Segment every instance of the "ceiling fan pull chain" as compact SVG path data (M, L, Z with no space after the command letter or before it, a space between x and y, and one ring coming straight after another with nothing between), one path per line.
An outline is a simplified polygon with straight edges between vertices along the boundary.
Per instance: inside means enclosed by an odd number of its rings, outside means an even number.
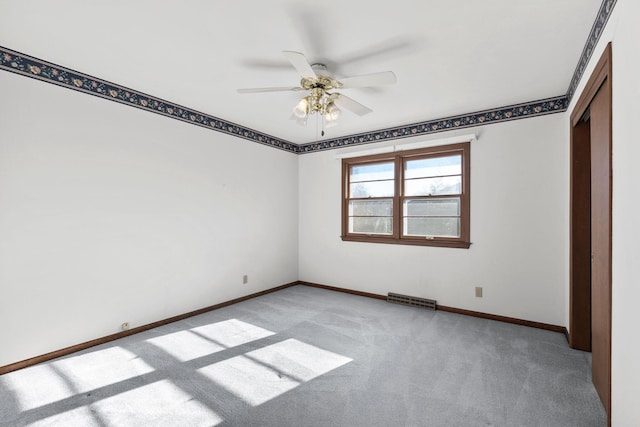
M325 133L325 115L323 114L321 114L322 127L321 136L324 137Z
M316 139L318 139L320 138L319 134L320 132L319 118L317 115L316 117Z

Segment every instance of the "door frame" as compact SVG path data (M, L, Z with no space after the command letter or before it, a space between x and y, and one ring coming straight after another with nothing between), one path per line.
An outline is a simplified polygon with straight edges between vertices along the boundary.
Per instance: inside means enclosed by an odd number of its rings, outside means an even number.
M601 88L608 91L609 107L609 117L612 117L612 82L612 47L609 43L593 71L570 117L570 264L569 346L584 351L591 351L591 195L590 134L589 125L584 119L592 101ZM610 422L611 367L609 362L608 402L603 402ZM611 301L611 268L609 268L608 276L609 294L609 301ZM609 121L609 143L612 144L612 125ZM612 203L610 190L609 213L611 218ZM610 267L612 254L610 246L608 255ZM611 333L609 329L609 352L611 347ZM609 155L609 170L611 170L611 149ZM611 220L609 226L609 238L611 243ZM609 184L611 189L611 174Z

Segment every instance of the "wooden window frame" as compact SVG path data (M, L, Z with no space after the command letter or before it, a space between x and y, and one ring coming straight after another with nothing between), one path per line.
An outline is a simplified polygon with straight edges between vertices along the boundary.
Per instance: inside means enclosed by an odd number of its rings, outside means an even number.
M393 244L461 248L470 248L470 142L462 143L411 150L401 151L342 159L342 241L348 241ZM439 237L403 236L403 202L405 198L404 193L404 161L424 158L443 157L458 154L462 156L462 190L460 194L460 237ZM393 228L393 233L389 235L368 235L357 233L349 233L349 186L350 168L354 166L387 162L394 162Z

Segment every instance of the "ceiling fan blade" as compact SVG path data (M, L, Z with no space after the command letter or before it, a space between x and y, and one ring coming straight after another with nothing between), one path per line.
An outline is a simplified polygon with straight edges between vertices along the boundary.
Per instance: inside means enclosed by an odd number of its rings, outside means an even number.
M299 2L295 3L291 2L287 7L287 13L302 42L302 46L304 46L305 52L312 52L315 58L325 56L327 51L326 37L328 28L325 15L318 12L318 6L314 4L303 5Z
M285 56L302 77L308 77L313 78L317 77L311 66L303 54L298 52L292 51L282 51Z
M359 116L363 116L373 111L367 107L347 96L342 94L338 94L340 95L334 101L337 106L343 108L352 112Z
M238 63L244 67L271 70L290 70L291 66L289 62L283 59L284 60L257 59L244 59Z
M348 88L367 87L390 84L394 84L398 81L395 75L392 71L388 71L384 72L381 72L350 77L344 78L339 81L343 84L343 88Z
M412 52L416 52L422 45L422 41L418 39L410 39L406 37L397 37L386 40L381 40L354 51L347 55L343 55L335 60L339 65L345 65L365 61L371 61L373 58L390 60L402 55L405 56Z
M305 89L299 87L269 87L265 88L251 88L237 89L237 93L258 93L273 92L296 91L300 91Z

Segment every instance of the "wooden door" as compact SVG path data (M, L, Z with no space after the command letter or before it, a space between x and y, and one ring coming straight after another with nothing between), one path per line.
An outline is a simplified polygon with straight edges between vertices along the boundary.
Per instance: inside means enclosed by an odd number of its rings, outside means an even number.
M611 266L611 223L612 171L611 164L612 106L612 47L610 42L595 67L571 115L571 140L570 144L571 166L570 288L570 331L569 342L571 347L592 352L592 374L593 382L608 416L609 426L611 421Z
M590 141L591 163L591 327L592 371L593 383L608 414L610 414L611 372L611 188L611 105L609 81L607 78L590 103Z

